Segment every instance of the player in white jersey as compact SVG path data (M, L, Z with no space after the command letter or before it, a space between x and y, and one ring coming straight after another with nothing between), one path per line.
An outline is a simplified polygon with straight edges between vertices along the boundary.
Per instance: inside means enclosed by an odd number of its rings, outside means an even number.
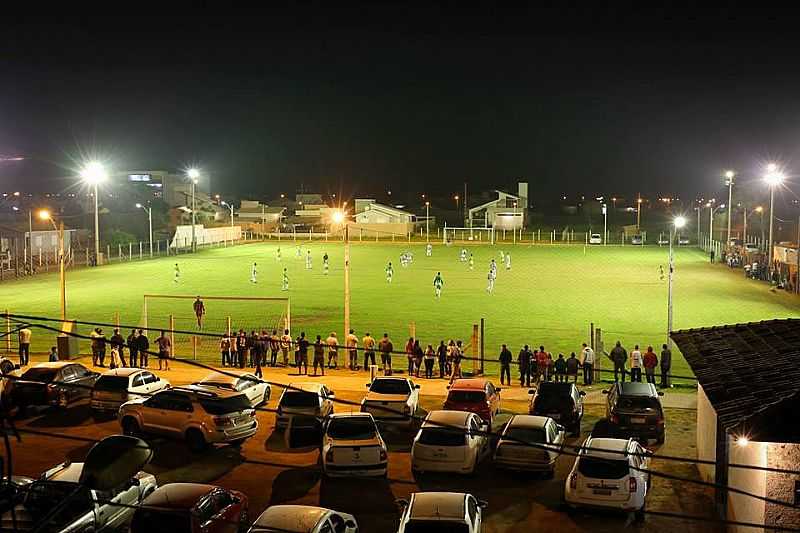
M252 265L251 269L251 273L250 282L255 284L256 282L257 284L257 264L255 261Z
M306 269L311 271L312 267L312 257L311 252L309 249L306 256Z
M326 251L323 256L323 273L324 275L328 275L329 271L329 257Z
M460 254L460 261L462 262L466 262L467 260L467 250L464 248L462 248Z
M474 258L472 253L470 253L469 258L469 269L470 271L474 270Z
M507 271L511 270L511 254L509 253L508 252L505 256L505 267Z
M495 279L495 275L493 271L490 269L487 276L487 287L486 289L487 293L492 294L494 286Z
M282 285L282 291L288 291L289 289L289 280L287 272L287 268L283 268Z
M392 264L393 263L389 262L385 269L386 279L387 283L391 283L392 282L393 274L393 269Z
M426 246L426 255L427 257L431 257L432 255L432 244L428 243Z

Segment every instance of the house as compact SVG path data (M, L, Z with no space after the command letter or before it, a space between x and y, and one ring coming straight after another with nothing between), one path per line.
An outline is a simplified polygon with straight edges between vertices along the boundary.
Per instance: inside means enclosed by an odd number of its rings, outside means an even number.
M467 223L468 227L492 227L499 230L512 229L519 229L524 227L528 204L528 183L519 181L517 195L498 190L494 190L498 198L469 209Z
M416 215L387 205L377 203L373 201L363 206L363 210L356 213L356 222L360 224L413 224L416 220ZM358 209L359 203L358 199L356 204Z
M257 225L272 229L276 228L280 223L286 209L283 207L271 207L258 201L246 200L242 200L239 208L235 214L240 224L245 225Z
M698 464L701 478L705 481L755 494L770 501L719 488L715 489L715 500L720 518L732 521L764 525L760 527L729 526L730 531L744 532L769 531L773 528L800 528L800 475L779 470L797 472L800 466L800 427L798 423L797 408L800 396L800 319L784 319L752 323L678 331L670 334L698 379L697 424L697 457L712 464Z

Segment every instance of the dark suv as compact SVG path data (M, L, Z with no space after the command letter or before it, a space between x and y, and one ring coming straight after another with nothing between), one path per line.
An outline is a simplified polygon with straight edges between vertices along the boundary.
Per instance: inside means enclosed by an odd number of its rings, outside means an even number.
M533 415L550 417L558 423L568 429L574 436L579 436L581 431L581 421L584 413L583 398L585 392L578 390L574 383L541 382L538 389L531 389L527 392L532 396L529 406L529 414Z
M648 383L628 382L626 383L616 383L609 389L602 392L607 395L606 415L610 430L614 436L621 438L654 439L660 444L665 441L665 420L662 406L659 397L663 394L657 391L655 385Z

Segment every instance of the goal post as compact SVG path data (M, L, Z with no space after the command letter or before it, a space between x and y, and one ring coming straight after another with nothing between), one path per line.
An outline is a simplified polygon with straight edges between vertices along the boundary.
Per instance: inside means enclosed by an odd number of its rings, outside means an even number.
M445 227L442 234L443 238L443 244L453 243L457 241L462 242L473 242L494 244L495 240L495 235L494 228L490 227Z

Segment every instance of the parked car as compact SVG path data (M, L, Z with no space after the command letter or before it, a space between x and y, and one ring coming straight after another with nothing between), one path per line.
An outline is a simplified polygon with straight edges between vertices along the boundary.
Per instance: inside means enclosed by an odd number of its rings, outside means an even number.
M643 237L644 236L636 234L638 235L633 235L631 238L631 244L634 245L642 245L644 241L643 242Z
M409 501L401 499L397 501L402 511L398 533L422 533L426 532L459 533L480 533L482 529L482 512L487 506L487 502L476 499L472 494L445 492L420 492L412 494Z
M239 392L246 395L253 407L268 403L271 396L271 386L265 381L250 373L238 373L231 371L223 372L215 372L210 374L195 384L196 385L219 388L227 390Z
M118 419L125 434L132 435L140 432L158 434L170 437L185 439L190 448L195 451L200 451L210 444L221 443L240 444L257 432L258 424L254 410L246 396L240 393L191 385L162 391L148 398L141 398L124 403L119 410Z
M589 244L602 244L602 238L601 234L597 233L592 233L590 236L589 240Z
M421 473L428 471L466 473L474 473L479 463L490 451L488 432L490 428L489 424L482 420L477 414L463 411L438 410L429 412L414 439L411 452L412 472Z
M689 245L690 243L690 241L688 237L680 236L678 236L677 242L678 240L678 245Z
M418 411L419 405L419 386L410 379L402 377L380 376L375 378L371 384L367 384L368 393L361 403L361 411L370 413L378 423L407 425L411 427L415 421L414 417Z
M556 461L561 454L565 439L565 428L548 417L525 415L514 415L504 426L494 454L494 464L501 468L517 470L544 471L552 477L555 471Z
M531 389L527 392L532 395L529 406L529 415L535 415L549 417L562 425L575 436L580 436L582 418L584 413L583 398L586 392L578 390L574 383L541 382L537 389Z
M91 371L81 364L69 361L40 363L26 370L11 388L11 396L12 404L23 409L28 406L49 406L66 407L75 402L90 397L94 385L99 377L99 373Z
M659 246L667 245L670 244L669 236L661 235L660 234L657 242Z
M161 378L147 370L136 368L118 368L103 373L97 380L91 393L91 409L96 415L109 414L116 416L120 406L127 401L138 398L144 398L170 387L169 381Z
M455 380L449 387L448 395L444 403L443 409L448 410L472 412L480 415L483 420L489 422L490 428L495 415L499 413L501 388L494 386L489 380L482 378L464 378Z
M617 509L636 513L638 519L643 519L646 505L646 497L650 488L650 474L641 470L647 470L650 461L649 454L640 444L631 439L593 438L589 437L579 451L576 460L565 482L564 497L565 503L572 507L580 506Z
M344 413L331 415L324 425L323 444L322 448L323 470L324 474L329 477L342 476L386 476L388 457L386 445L371 414L367 413Z
M304 383L290 383L284 390L278 402L276 416L276 429L286 428L291 421L294 425L298 423L317 426L320 421L334 412L334 392L325 385L319 383L308 382Z
M745 251L749 253L755 253L759 252L760 248L759 248L758 244L752 243L746 243L744 246Z
M139 505L145 498L157 488L156 478L151 474L140 471L125 484L108 491L95 491L79 484L85 463L72 463L66 462L48 470L37 480L26 487L26 493L21 504L17 505L15 512L17 528L22 531L33 530L38 526L37 522L68 497L71 503L51 517L51 521L45 531L67 532L113 530L124 526L129 521L134 511L133 506ZM0 527L4 531L12 530L13 519L10 511L3 515Z
M359 531L355 517L349 514L320 507L301 505L275 505L267 508L254 522L248 533L271 533L275 532L298 533L355 533Z
M143 501L141 507L134 512L130 527L130 533L153 533L158 532L181 533L237 533L244 530L249 523L248 516L248 499L243 493L211 485L191 483L172 483L160 487Z
M660 397L663 393L658 392L654 384L648 383L628 382L618 383L613 384L611 388L602 392L607 395L606 414L610 430L614 436L625 438L655 439L659 443L663 443L665 439L665 419Z
M728 245L731 247L738 247L743 246L744 243L742 239L734 238L733 238L729 240Z

